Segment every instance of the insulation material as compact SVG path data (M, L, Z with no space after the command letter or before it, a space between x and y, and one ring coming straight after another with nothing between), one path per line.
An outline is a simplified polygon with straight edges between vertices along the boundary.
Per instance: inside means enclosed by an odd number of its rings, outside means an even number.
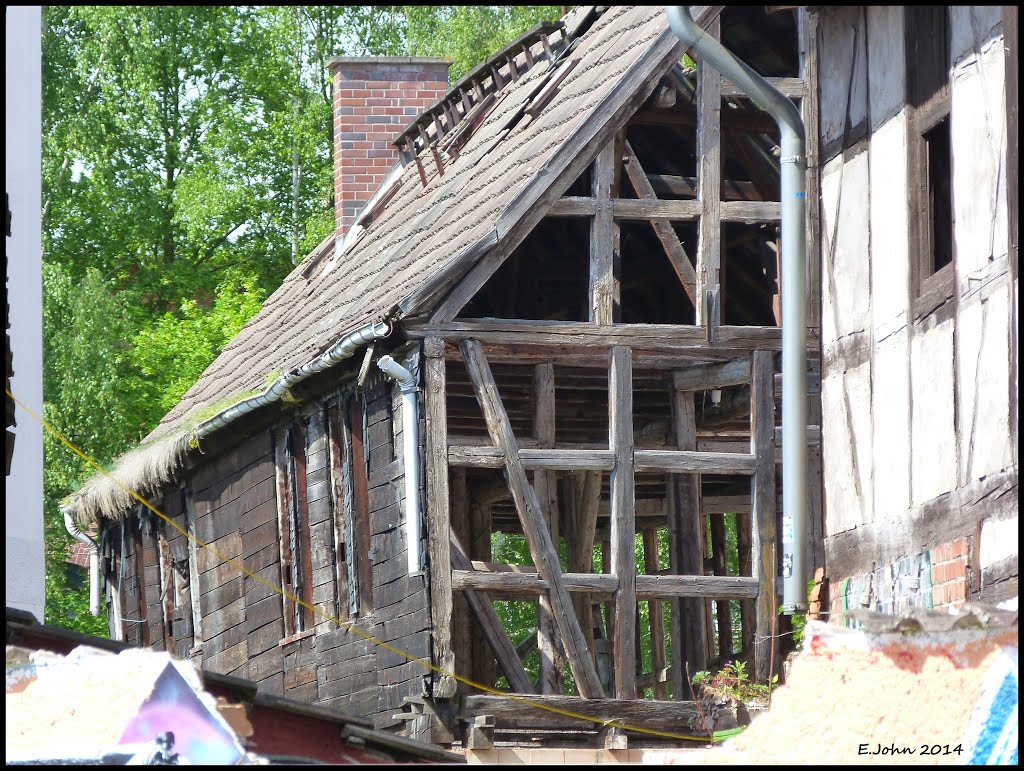
M904 329L877 343L872 364L872 445L874 516L878 519L891 519L902 515L910 506L910 400L907 331Z
M822 325L822 346L827 353L830 343L869 328L870 295L868 218L864 214L869 211L868 180L868 153L861 153L845 161L841 158L830 164L822 178L822 229L824 246L823 265L826 275L823 288Z
M831 7L821 20L821 50L830 52L819 60L820 71L819 76L820 89L819 114L821 143L823 147L842 138L845 130L857 126L867 119L867 74L863 18L859 6Z
M954 212L954 236L958 281L961 292L970 290L964 277L986 266L986 262L1007 255L1006 186L1006 128L1004 98L1005 52L1001 40L987 41L979 52L971 54L952 71L952 103L951 140L955 155L953 166Z
M1005 362L1008 345L1008 292L1005 283L986 298L961 304L958 326L960 473L962 486L1013 464L1009 419L1009 373Z
M956 487L956 448L954 428L953 367L953 322L947 321L927 331L917 334L911 341L911 383L915 397L912 402L912 440L911 447L912 469L912 505L919 505Z
M978 551L979 555L978 560L980 568L983 572L1001 562L1018 559L1019 543L1019 528L1017 515L1004 519L988 519L982 525Z
M976 46L983 47L996 36L1002 36L1002 7L997 5L978 5L974 6L949 6L951 28L951 55L954 62L958 63L973 52Z
M902 6L867 6L868 54L868 94L872 132L903 109L905 89L904 74L904 14Z
M870 192L870 295L872 323L876 342L883 340L907 324L909 265L907 158L906 141L906 116L902 113L876 130L870 139L869 156L870 178L874 183Z
M872 521L872 436L870 411L865 409L855 410L851 405L870 404L870 363L865 363L857 368L825 378L822 384L822 414L831 416L827 431L823 435L823 472L826 503L826 534L831 535Z

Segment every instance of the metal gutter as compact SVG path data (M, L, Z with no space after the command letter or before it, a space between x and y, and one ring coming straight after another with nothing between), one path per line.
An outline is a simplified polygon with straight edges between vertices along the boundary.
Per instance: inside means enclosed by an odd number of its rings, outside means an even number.
M749 95L754 102L769 112L779 125L781 136L781 240L782 304L782 362L783 508L782 515L783 587L783 613L790 614L806 611L807 454L806 433L807 416L806 331L808 298L806 254L806 177L805 131L800 112L788 98L696 24L685 5L666 8L671 29L699 60L707 62Z
M262 393L238 402L198 425L191 431L190 442L200 439L259 408L281 400L290 389L301 382L334 366L352 355L356 349L367 343L387 337L392 331L391 325L385 321L377 321L366 325L348 334L312 361L293 371L280 376Z

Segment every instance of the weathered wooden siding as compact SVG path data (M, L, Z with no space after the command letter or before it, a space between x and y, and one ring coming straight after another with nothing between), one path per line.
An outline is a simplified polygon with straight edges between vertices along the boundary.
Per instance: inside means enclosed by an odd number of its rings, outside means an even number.
M254 435L230 451L190 472L181 486L168 489L157 505L185 531L192 516L196 537L211 549L198 548L191 572L187 537L145 511L141 534L136 513L127 518L122 600L124 618L141 619L140 596L145 596L146 631L151 646L165 647L164 613L169 612L174 653L195 659L206 670L252 679L262 691L303 701L324 703L376 719L380 726L394 724L408 697L421 696L428 669L328 620L337 618L409 655L430 659L430 617L426 575L407 576L400 392L381 376L371 372L364 389L365 423L352 431L363 439L365 468L353 473L368 475L369 553L354 556L369 563L373 589L363 591L359 613L349 617L348 598L339 592L336 553L339 522L332 496L332 465L324 399L306 406L300 416L306 439L306 478L313 603L320 612L311 628L285 639L284 598L268 585L244 574L221 558L230 558L275 588L281 584L281 547L273 435L289 421ZM161 538L171 559L171 602L165 610L160 555ZM109 536L113 572L107 577L115 588L120 564L119 525L112 523ZM191 575L197 576L201 616L200 632L193 625ZM143 645L143 624L124 623L126 641ZM142 543L141 562L135 553L136 543ZM142 566L142 586L138 581L138 566Z
M822 315L822 392L827 564L834 589L847 578L926 553L963 535L971 568L981 574L981 562L1016 565L1016 549L996 548L996 531L1016 530L1016 515L1006 504L1016 500L1016 466L1011 429L1016 397L1010 393L1008 357L1011 310L1007 252L1005 65L1000 8L956 7L950 11L951 41L950 84L955 280L950 299L927 309L915 304L909 171L903 9L899 7L845 7L826 10L819 17L821 183ZM875 575L870 593L880 604L902 568L887 569L891 580ZM970 489L991 505L967 504ZM984 580L976 580L972 591L981 592Z

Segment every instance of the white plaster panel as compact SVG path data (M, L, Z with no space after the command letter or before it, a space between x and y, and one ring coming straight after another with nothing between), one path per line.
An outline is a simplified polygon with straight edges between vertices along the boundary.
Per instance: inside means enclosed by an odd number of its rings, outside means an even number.
M960 383L960 461L961 485L1012 465L1012 450L1009 427L1008 338L1008 290L1004 285L987 297L961 305L958 323L958 363Z
M872 423L874 516L879 519L890 519L905 512L910 506L910 406L908 352L908 332L904 329L876 345L872 366Z
M958 275L963 286L963 277L981 268L990 260L1007 253L1006 194L1006 121L1003 100L1005 60L1001 39L977 56L970 56L954 69L952 81L952 101L951 136L953 149L954 231Z
M822 384L823 433L822 437L823 471L826 505L826 532L829 536L872 521L872 448L870 402L870 363L866 362L855 369L825 378Z
M822 17L819 56L819 114L821 143L825 145L843 136L848 102L850 114L849 126L856 126L867 117L867 74L865 50L865 38L860 7L854 6L833 7ZM851 91L851 66L853 67L852 96Z
M871 310L876 340L883 339L894 331L906 325L908 300L909 249L907 192L906 115L902 112L874 132L871 138L869 163L872 186L870 198L871 298Z
M868 153L864 152L844 161L841 156L828 166L827 176L822 179L822 223L824 283L823 290L823 345L870 327L869 233Z
M983 47L997 35L1002 35L1002 7L998 5L989 6L951 6L949 10L951 31L951 44L950 49L953 63L965 56L969 56L974 49Z
M953 322L947 321L927 331L914 335L911 345L912 431L911 457L912 461L912 507L921 504L956 487L956 449L954 427L953 356Z
M979 561L981 569L987 568L1005 559L1018 555L1019 549L1019 534L1018 517L1014 516L1007 519L998 520L990 519L983 522L979 547Z
M902 109L904 102L905 83L904 76L904 14L902 6L867 6L868 94L872 129L878 127Z

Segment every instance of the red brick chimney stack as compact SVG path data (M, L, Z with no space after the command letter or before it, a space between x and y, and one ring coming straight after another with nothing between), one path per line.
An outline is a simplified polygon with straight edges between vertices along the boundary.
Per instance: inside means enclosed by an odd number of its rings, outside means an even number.
M399 158L397 150L391 143L420 113L443 97L447 90L449 61L435 58L381 57L336 57L328 62L333 76L335 203L336 237L341 238Z

